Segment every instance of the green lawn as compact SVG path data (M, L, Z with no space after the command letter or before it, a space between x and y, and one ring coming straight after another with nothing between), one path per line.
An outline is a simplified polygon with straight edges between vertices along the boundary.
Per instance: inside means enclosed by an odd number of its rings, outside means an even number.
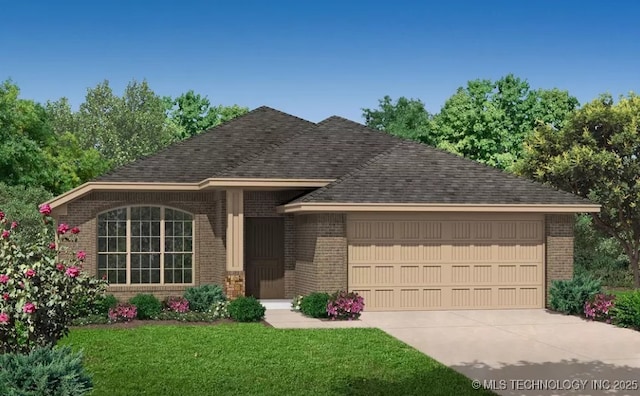
M306 394L311 395L451 395L490 394L472 389L470 380L377 329L356 329L284 330L264 327L260 324L224 324L216 326L174 326L152 325L129 329L75 329L60 343L73 345L74 349L83 349L85 353L85 365L94 377L95 395L294 395Z

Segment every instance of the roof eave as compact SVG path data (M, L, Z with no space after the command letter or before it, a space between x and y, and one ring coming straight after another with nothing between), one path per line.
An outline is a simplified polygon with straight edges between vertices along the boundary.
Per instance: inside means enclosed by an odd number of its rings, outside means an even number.
M279 213L301 213L324 212L486 212L516 212L539 213L595 213L600 212L600 205L594 204L483 204L434 204L412 203L315 203L297 202L277 207Z

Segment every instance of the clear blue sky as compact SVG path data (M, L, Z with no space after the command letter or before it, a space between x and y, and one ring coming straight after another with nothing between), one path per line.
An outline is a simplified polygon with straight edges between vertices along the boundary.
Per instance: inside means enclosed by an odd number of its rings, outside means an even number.
M268 105L316 122L334 114L361 121L361 107L374 107L384 95L420 98L431 112L437 112L448 97L469 80L480 78L496 79L510 72L528 80L533 88L566 88L583 103L606 91L616 96L632 91L640 92L640 1L545 0L475 1L278 1L54 1L0 1L0 81L10 77L22 89L22 97L42 101L67 96L75 108L82 102L87 89L107 78L118 95L130 79L146 79L157 94L175 96L190 89L209 97L214 104L239 104L253 108Z

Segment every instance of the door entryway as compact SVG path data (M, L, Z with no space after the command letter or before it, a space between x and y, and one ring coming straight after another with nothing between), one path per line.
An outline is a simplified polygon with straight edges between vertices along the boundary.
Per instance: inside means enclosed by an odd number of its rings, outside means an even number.
M246 294L261 299L284 299L284 219L280 217L269 217L259 218L245 218L245 250Z

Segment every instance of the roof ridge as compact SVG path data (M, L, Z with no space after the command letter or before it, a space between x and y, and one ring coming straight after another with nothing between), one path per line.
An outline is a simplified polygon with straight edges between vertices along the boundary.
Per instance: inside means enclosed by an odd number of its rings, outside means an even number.
M268 110L279 113L279 114L283 115L303 121L310 124L317 125L311 121L302 118L285 112L265 105L261 105L253 110L251 112L259 110Z
M405 142L399 142L390 147L382 152L374 156L360 165L356 167L352 170L346 173L332 182L305 195L297 201L301 201L305 202L312 198L317 194L327 190L343 182L361 171L371 165L381 160L381 159L389 154L399 146Z
M313 128L317 128L317 124L313 123L309 121L302 120L312 124L302 129L299 132L292 135L291 136L276 143L269 145L263 150L257 152L252 155L248 156L244 159L213 174L212 177L223 174L241 166L259 157L265 153L276 149L284 144L313 129ZM269 107L265 106L261 106L264 107Z

